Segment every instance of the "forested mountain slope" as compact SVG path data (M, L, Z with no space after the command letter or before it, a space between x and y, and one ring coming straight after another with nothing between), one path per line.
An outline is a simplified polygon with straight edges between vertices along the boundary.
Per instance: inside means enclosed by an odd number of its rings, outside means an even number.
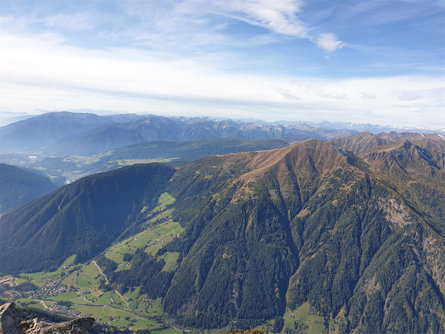
M87 260L97 255L116 240L126 229L131 229L140 210L144 206L152 206L173 173L175 169L163 165L153 164L145 166L126 167L103 174L96 174L85 178L66 186L55 192L32 202L24 206L6 213L1 218L0 243L3 249L0 255L0 267L2 272L9 272L47 270L55 269L69 256L76 254L79 261Z
M309 140L281 149L204 158L173 170L159 165L139 165L80 180L41 200L0 217L2 241L21 239L22 260L9 263L19 249L18 242L9 241L7 255L0 258L2 271L37 270L59 264L69 255L78 254L80 261L85 261L100 253L100 246L86 252L76 241L82 234L73 237L69 226L77 226L72 217L80 217L83 231L93 226L97 240L105 236L106 241L100 243L102 250L123 234L140 233L165 224L180 224L181 234L171 233L166 242L153 244L134 241L136 248L125 248L125 253L115 257L117 242L97 259L113 287L123 292L137 287L151 299L162 297L163 310L181 326L196 328L250 328L308 303L314 312L324 317L326 330L335 328L341 332L440 332L445 330L445 243L443 203L444 183L444 151L442 142L427 137L424 142L402 140L392 144L365 144L369 148L358 157L344 146L340 148L318 140ZM66 241L58 250L45 256L45 262L28 262L25 255L45 247L44 235L56 227L50 224L57 216L57 226L66 226L66 230L59 229L58 236ZM122 201L118 217L113 205L89 205L82 198L97 198L95 178L104 182L105 191L99 193ZM122 175L147 175L123 190L123 182L113 182ZM94 226L105 211L110 213L102 224L116 229L112 234ZM164 255L174 255L174 260L166 271ZM76 196L81 185L89 196ZM23 233L22 225L33 231ZM123 255L124 264L116 263ZM34 242L33 234L42 238Z

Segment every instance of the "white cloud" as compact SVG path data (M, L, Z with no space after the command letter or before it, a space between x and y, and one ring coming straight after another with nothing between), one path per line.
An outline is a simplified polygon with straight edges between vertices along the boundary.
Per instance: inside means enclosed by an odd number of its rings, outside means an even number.
M0 56L0 108L24 112L34 112L39 109L51 110L80 109L112 110L118 112L146 112L195 116L210 115L243 118L255 117L270 120L284 119L293 120L342 120L358 122L366 122L399 126L439 128L445 124L444 107L444 97L445 85L441 77L406 76L400 77L322 80L261 74L247 75L225 71L213 63L184 57L168 60L140 50L115 48L111 51L94 51L66 46L56 38L48 39L0 34L2 49ZM406 91L416 95L419 99L408 101L399 99Z
M234 18L242 20L251 24L263 27L277 33L303 38L307 38L307 32L306 28L301 21L297 18L296 14L300 11L301 1L285 0L277 0L273 1L261 0L252 0L248 1L230 1L222 2L225 6L221 9L228 12L226 13Z
M339 40L338 40L336 35L331 33L323 33L318 36L318 38L316 42L318 47L328 52L333 52L337 50L342 48L345 44L345 43Z

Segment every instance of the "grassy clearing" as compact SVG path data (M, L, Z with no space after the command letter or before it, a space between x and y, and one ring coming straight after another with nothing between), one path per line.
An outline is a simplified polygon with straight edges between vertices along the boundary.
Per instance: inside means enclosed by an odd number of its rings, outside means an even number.
M124 310L109 306L105 305L101 306L79 305L73 305L73 309L76 309L84 315L89 315L95 318L102 323L107 323L117 327L126 327L132 330L145 329L156 329L161 328L164 326L155 320L147 319L143 317L135 315L130 312Z
M132 290L126 292L123 296L128 302L130 309L141 312L145 312L145 311L148 306L148 298L145 296L140 295L140 289L138 286L136 289Z
M183 230L179 223L170 220L154 227L149 228L144 231L113 246L108 250L106 251L105 256L110 259L119 264L120 266L117 270L125 270L128 266L128 262L123 261L124 254L134 254L137 249L145 249L146 252L156 256L157 251L184 231ZM173 261L173 256L170 256L169 262Z
M297 330L298 333L313 334L319 334L324 332L324 321L323 317L317 315L311 314L309 303L305 303L295 310L287 310L283 317L284 323L283 331L280 333L285 333L286 329ZM274 324L274 320L269 320L264 324L258 327L258 329L267 332L271 332Z
M16 304L23 307L30 307L35 309L44 310L46 310L45 309L42 304L38 301L30 298L22 298L15 300Z
M163 192L165 193L161 194L158 200L157 206L152 210L152 213L155 213L160 212L164 210L169 206L175 203L176 201L176 199L167 192Z
M323 317L311 314L310 307L309 303L305 303L295 310L286 312L284 316L285 327L291 329L295 329L295 322L297 322L302 330L309 334L313 334L322 333L324 326L324 321Z
M69 301L73 303L81 304L85 304L89 303L86 301L88 300L85 295L79 296L78 296L76 292L65 292L67 293L58 294L57 296L47 297L50 299L57 302L60 301Z
M165 264L162 270L163 271L170 272L174 271L177 267L177 261L179 257L180 253L178 252L168 252L164 254L163 258L165 262Z
M161 298L157 298L159 299L151 300L150 301L149 306L147 312L148 315L153 317L160 316L163 314L163 310Z
M93 303L99 305L111 305L115 307L122 308L126 308L126 305L115 291L108 291L97 298L93 300Z
M41 286L50 281L56 278L59 278L62 274L68 275L69 271L73 270L74 266L74 262L76 257L77 256L73 255L68 257L64 262L56 271L52 272L46 272L28 273L20 274L17 282L21 282L24 280L29 281L38 286Z
M80 291L89 291L96 295L100 295L99 284L99 280L103 277L100 273L96 266L91 262L88 264L83 266L78 270L69 275L62 283L67 286L78 289Z
M176 202L175 198L166 192L160 196L156 207L147 213L147 218L151 218L144 224L147 228L143 231L111 247L106 251L105 256L118 264L117 272L129 269L129 263L123 260L125 254L134 254L137 249L144 249L152 255L156 255L157 251L179 234L183 232L183 230L179 223L173 221L171 217L173 210L167 208ZM173 266L174 255L170 255L169 261L169 265L166 269L170 270ZM145 213L149 208L143 207L140 213Z
M158 213L164 210L169 206L175 203L176 199L167 192L163 192L160 196L158 200L157 205L153 210L148 213L149 217L156 213ZM143 213L147 211L149 207L145 206L141 209L141 213Z
M145 249L146 252L152 255L156 255L156 254L164 245L168 243L181 234L185 230L176 222L170 221L153 228L152 233L151 232L152 237L150 241Z

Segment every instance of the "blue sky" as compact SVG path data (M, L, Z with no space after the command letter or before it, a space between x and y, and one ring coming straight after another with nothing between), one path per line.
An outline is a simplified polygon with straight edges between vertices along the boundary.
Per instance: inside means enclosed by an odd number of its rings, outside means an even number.
M186 0L182 1L116 0L63 1L59 0L0 0L0 111L35 113L57 110L89 110L99 112L129 112L192 116L213 116L235 118L252 118L268 120L344 121L445 130L445 0L310 0Z

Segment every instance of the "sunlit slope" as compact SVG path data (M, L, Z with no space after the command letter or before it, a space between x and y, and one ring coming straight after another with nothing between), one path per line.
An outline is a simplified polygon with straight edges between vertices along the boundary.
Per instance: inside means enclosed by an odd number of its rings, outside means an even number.
M126 216L127 226L102 251L85 255L82 261L94 260L105 276L94 283L102 291L109 289L123 295L133 293L162 301L163 313L179 327L204 328L251 328L265 324L267 320L285 318L285 327L290 328L297 316L302 322L300 329L319 328L340 332L382 332L394 330L404 332L439 332L444 330L445 262L444 217L441 205L444 183L441 145L427 139L423 146L406 140L391 144L378 145L358 156L317 140L309 140L282 149L204 158L174 170L158 165L137 166L119 170L112 173L158 169L168 171L158 189L145 195L150 186L145 184L142 198L136 193L128 193L134 201ZM21 221L9 216L0 222Z

